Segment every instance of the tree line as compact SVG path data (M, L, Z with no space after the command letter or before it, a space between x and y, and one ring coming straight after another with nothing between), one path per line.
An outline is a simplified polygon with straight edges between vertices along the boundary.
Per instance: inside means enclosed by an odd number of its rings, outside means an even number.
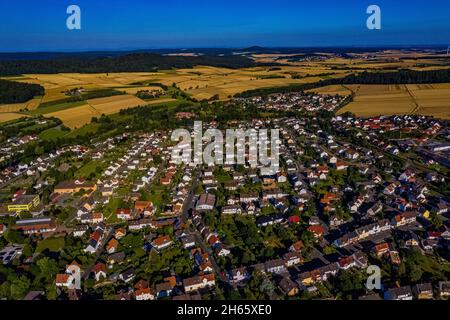
M255 61L247 57L238 55L232 56L167 56L150 53L135 53L118 56L89 58L78 56L41 60L14 60L0 61L0 75L15 75L29 73L53 74L56 73L68 73L72 72L79 73L140 72L153 71L176 68L192 68L199 65L230 68L235 69L252 67L258 65Z
M422 71L405 69L395 72L380 72L376 73L372 72L365 72L349 75L342 78L337 78L322 80L317 82L302 84L292 84L287 86L255 89L236 94L235 97L245 98L255 96L261 96L278 93L286 93L298 91L304 91L326 86L339 84L343 85L358 84L416 84L439 83L446 83L450 82L450 69L446 69Z

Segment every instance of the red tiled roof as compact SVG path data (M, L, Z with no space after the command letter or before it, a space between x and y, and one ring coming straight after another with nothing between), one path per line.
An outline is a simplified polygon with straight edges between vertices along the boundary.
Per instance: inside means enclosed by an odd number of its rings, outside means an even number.
M68 279L69 279L69 275L67 274L57 274L56 277L56 283L59 284L67 283Z
M104 272L106 273L106 268L105 264L101 263L97 263L94 267L94 271L95 273Z

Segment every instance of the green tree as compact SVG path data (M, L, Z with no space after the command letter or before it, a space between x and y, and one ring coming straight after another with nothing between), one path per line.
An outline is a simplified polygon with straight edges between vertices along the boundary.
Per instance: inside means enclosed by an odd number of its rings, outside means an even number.
M22 298L28 293L30 286L30 281L27 277L23 276L19 276L21 277L18 277L12 281L10 289L11 295L12 298L17 300Z

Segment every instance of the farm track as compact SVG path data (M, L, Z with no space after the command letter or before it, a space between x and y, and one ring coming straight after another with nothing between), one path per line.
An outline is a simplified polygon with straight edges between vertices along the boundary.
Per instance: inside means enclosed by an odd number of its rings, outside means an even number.
M408 86L409 85L405 85L405 88L411 98L412 103L413 101L414 106L410 113L410 115L415 115L420 108L420 106L417 101L413 93Z

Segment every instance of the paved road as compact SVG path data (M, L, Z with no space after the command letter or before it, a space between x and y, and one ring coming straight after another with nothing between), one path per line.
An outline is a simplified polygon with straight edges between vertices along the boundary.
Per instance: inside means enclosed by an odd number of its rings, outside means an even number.
M223 272L215 260L212 250L208 244L206 244L200 233L192 226L191 226L189 230L191 234L195 237L195 240L200 246L204 252L208 253L211 264L215 272L220 279L224 282L228 283L229 279L223 275ZM195 191L200 180L201 170L197 170L195 174L189 193L184 203L181 216L183 223L187 222L189 218L189 213L195 206Z

